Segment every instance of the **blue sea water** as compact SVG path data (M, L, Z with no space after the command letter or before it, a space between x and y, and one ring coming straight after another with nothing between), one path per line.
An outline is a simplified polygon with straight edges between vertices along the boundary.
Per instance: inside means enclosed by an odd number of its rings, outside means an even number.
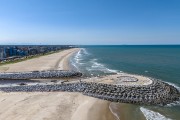
M159 79L174 85L179 89L180 83L180 45L123 45L119 46L80 46L81 50L72 57L71 62L75 69L79 70L81 72L86 76L96 76L115 73L121 72L125 72L127 73L143 75ZM112 103L112 108L121 109L121 106L129 108L127 112L131 112L135 114L125 116L126 113L121 114L116 111L120 119L132 120L136 119L139 120L149 119L158 120L165 120L167 119L180 120L180 106L178 100L177 103L173 103L164 107L150 106L143 106L127 104L123 104Z

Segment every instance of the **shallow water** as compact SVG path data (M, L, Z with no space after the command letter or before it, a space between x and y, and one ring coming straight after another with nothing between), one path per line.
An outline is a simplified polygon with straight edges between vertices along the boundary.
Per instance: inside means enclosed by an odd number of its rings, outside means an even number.
M155 46L85 46L77 53L72 56L71 62L74 68L78 70L84 74L84 76L96 76L121 72L143 75L155 78L160 79L173 85L179 88L180 84L180 46L160 46ZM162 120L171 119L176 120L180 120L180 102L178 101L163 107L153 106L146 106L127 104L111 103L110 108L116 117L122 120Z

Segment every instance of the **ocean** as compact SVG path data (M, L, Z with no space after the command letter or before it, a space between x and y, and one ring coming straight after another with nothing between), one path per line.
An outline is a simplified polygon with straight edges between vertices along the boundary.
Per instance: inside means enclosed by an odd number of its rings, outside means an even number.
M70 62L71 62L73 68L83 73L85 77L105 75L110 74L122 72L147 76L167 82L171 84L180 90L180 45L121 45L117 46L80 46L81 50L77 53L73 55ZM137 105L121 103L111 103L109 107L114 115L120 120L176 120L180 120L180 100L162 107L158 106L149 106Z

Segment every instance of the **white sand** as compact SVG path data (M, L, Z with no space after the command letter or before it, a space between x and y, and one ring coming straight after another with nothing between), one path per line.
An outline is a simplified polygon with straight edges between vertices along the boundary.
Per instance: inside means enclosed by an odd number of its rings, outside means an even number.
M144 76L138 75L129 74L125 73L117 73L119 74L104 76L92 78L88 78L83 80L83 81L90 82L96 82L100 83L113 84L119 85L130 86L144 86L152 84L154 82L149 78ZM130 77L129 80L129 81L123 80L125 81L121 80L121 77L128 77L126 78L127 80L129 76ZM131 81L131 79L130 81L131 77L136 79L138 81Z
M114 120L114 119L109 109L109 102L90 97L83 95L79 93L61 92L41 92L25 93L21 92L13 93L6 93L0 92L0 120ZM12 64L4 65L0 67L0 72L30 71L37 70L63 69L68 69L68 59L70 55L79 50L80 49L72 49L66 50L61 52L28 60L21 62Z
M72 49L66 50L56 53L44 56L39 57L37 58L31 59L24 61L12 64L11 64L0 66L0 72L18 72L25 71L42 70L50 70L57 69L62 70L64 66L67 70L67 60L69 56L70 55L75 52L79 50L78 48L74 48L76 49Z

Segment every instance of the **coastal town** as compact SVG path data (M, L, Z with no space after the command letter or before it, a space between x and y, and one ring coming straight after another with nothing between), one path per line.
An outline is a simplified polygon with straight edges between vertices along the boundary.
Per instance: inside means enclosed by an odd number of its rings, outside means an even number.
M13 61L21 59L26 59L26 58L38 55L43 55L51 52L55 52L61 50L67 49L75 47L76 46L66 45L47 45L49 46L45 45L27 45L29 46L25 45L1 45L0 48L0 63L4 63L6 62Z

